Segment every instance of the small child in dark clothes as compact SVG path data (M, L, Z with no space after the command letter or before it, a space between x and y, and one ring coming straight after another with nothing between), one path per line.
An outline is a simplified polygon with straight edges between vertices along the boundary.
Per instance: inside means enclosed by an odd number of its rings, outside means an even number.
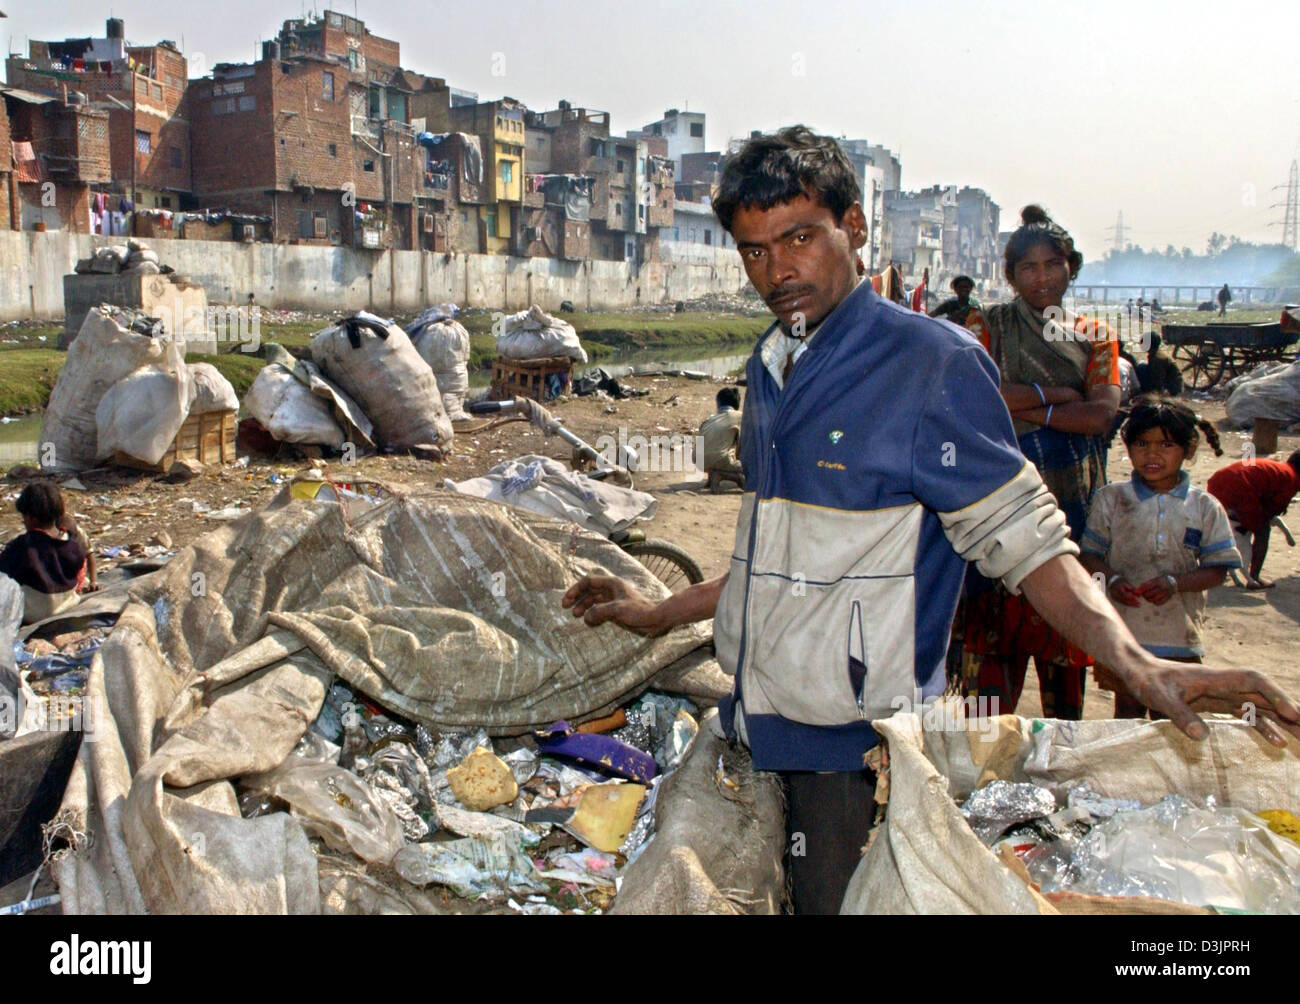
M54 484L39 482L28 485L19 496L16 506L27 531L9 542L0 553L0 572L15 580L22 589L24 596L24 623L35 623L75 605L79 592L97 590L96 571L88 539L66 512L61 492Z

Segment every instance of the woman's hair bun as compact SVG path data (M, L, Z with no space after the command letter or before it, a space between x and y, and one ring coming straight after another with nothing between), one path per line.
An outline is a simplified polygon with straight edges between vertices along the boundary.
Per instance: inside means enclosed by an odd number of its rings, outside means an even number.
M1022 208L1021 217L1022 224L1026 225L1045 224L1050 225L1052 221L1044 209L1040 206L1036 204L1031 204Z

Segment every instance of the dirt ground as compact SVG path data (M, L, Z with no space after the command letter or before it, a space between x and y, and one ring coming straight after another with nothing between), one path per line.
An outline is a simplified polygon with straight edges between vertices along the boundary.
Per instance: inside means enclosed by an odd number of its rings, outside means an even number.
M67 491L69 506L92 538L97 555L106 547L125 546L138 558L163 530L174 548L184 546L212 527L211 511L265 505L293 474L310 466L307 461L285 462L253 457L246 468L213 469L185 484L170 484L152 476L117 470L83 475L86 491ZM1300 606L1300 555L1275 533L1263 576L1278 585L1265 592L1249 592L1230 584L1211 592L1207 648L1209 664L1258 668L1276 678L1291 694L1300 695L1300 666L1293 657ZM713 410L713 398L721 382L673 377L631 377L623 382L651 392L646 397L624 400L570 399L552 409L574 433L594 444L600 435L694 436L701 421ZM480 475L502 460L536 452L568 461L571 451L565 443L517 422L486 430L481 422L457 433L454 456L442 464L405 457L371 457L345 469L335 462L325 464L329 476L342 480L368 478L405 489L436 487L445 478L460 479ZM676 469L636 475L636 487L652 493L661 501L657 516L643 527L648 536L667 538L689 551L708 577L725 572L741 496L735 488L716 497L707 492L703 475L677 464ZM1225 456L1217 459L1204 445L1190 468L1193 484L1203 487L1214 470L1240 456L1249 436L1220 426ZM11 503L21 485L0 481L0 539L7 540L22 529ZM1086 718L1111 717L1111 696L1088 681ZM1109 479L1127 479L1130 469L1126 453L1117 447L1110 452ZM1031 715L1041 713L1032 671L1018 711ZM1205 417L1221 424L1222 404L1204 401L1198 405ZM1279 436L1279 458L1300 447L1300 436ZM101 574L111 581L114 567L128 558L100 559Z

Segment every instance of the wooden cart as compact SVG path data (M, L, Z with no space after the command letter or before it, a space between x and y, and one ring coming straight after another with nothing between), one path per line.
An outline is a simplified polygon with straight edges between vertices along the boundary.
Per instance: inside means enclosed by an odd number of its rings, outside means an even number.
M1164 324L1160 331L1162 341L1171 347L1171 356L1181 369L1186 388L1206 391L1226 376L1230 378L1249 371L1261 363L1291 362L1296 358L1294 348L1300 339L1300 332L1283 329L1282 323L1251 324L1229 323L1213 323L1202 325Z

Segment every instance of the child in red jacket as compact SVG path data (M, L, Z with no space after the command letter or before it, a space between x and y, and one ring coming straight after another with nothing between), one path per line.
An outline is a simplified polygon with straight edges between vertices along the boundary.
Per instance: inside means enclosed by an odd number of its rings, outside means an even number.
M1286 511L1292 499L1300 490L1300 450L1296 450L1284 462L1262 459L1252 459L1236 462L1216 472L1208 481L1207 490L1218 499L1228 513L1247 575L1246 588L1251 589L1269 589L1274 583L1265 583L1260 577L1267 550L1272 520Z

